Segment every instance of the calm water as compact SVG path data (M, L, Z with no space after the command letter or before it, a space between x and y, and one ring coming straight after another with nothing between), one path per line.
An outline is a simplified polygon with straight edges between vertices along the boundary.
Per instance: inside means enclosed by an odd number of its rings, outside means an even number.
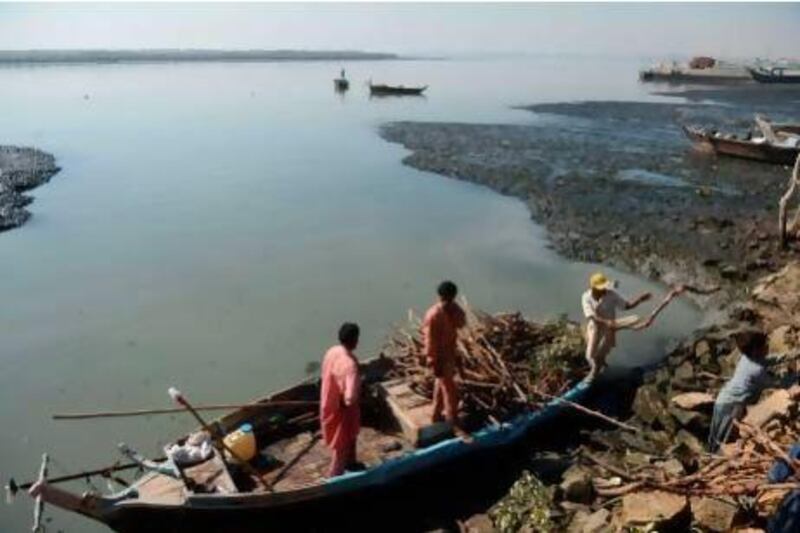
M153 455L168 437L193 425L183 416L83 422L53 422L49 414L60 411L168 406L167 387L176 384L196 403L243 401L304 377L307 362L318 360L344 319L362 324L362 358L376 353L392 324L403 320L408 308L424 309L440 278L455 279L474 306L492 310L520 309L535 317L578 316L580 291L596 265L568 263L547 249L543 231L532 223L523 204L485 189L403 167L404 149L381 140L375 132L382 122L401 119L482 122L526 122L536 118L509 105L587 99L650 99L636 80L636 62L541 59L531 60L383 62L345 65L353 82L346 96L335 95L331 83L339 63L97 65L0 69L1 144L33 145L54 153L63 169L49 184L35 191L34 217L24 228L0 234L0 331L3 337L0 352L0 476L33 477L43 450L56 456L51 476L116 461L115 443L125 441ZM631 365L654 359L669 339L690 332L700 315L686 304L673 305L650 332L624 335L615 362ZM430 84L427 99L369 99L363 81ZM22 530L30 525L29 499L21 496L14 507L0 510L0 530ZM50 510L55 526L71 531L95 530L88 522ZM625 293L661 288L615 271Z

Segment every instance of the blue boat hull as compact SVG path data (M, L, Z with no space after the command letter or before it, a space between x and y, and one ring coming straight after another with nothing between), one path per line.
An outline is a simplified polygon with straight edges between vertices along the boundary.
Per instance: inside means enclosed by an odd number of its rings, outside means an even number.
M121 502L110 507L103 521L118 531L141 531L145 525L148 531L196 531L199 525L203 531L254 531L254 524L258 524L258 531L314 530L319 528L302 526L298 516L308 520L310 515L335 515L341 510L358 502L372 500L368 507L375 507L375 500L380 500L380 505L392 508L391 512L404 512L403 507L390 496L380 496L402 484L415 483L429 473L438 478L434 473L443 469L456 468L480 456L494 462L515 444L521 443L538 428L555 419L569 408L559 400L554 400L535 411L519 415L512 420L497 426L488 426L472 434L473 442L467 443L459 438L451 438L425 448L414 450L364 471L348 473L328 480L325 484L285 493L271 493L219 495L214 494L189 496L187 505L171 507L147 505L135 501ZM572 402L581 402L587 395L589 386L581 382L561 397ZM373 529L376 524L359 522L357 517L347 517L356 521L348 526L350 530ZM381 525L382 530L393 530L392 526ZM296 526L287 525L287 519ZM448 492L452 487L443 486Z

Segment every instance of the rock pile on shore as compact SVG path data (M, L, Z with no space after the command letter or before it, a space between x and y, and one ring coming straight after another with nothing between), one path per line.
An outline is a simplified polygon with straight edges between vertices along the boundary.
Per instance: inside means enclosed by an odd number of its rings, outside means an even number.
M46 182L61 169L56 165L54 156L40 150L26 147L0 146L0 231L6 230L20 226L26 222L32 214L24 208L33 201L32 197L23 193Z
M800 310L796 296L800 287L800 263L793 262L777 273L761 279L748 300L731 311L730 320L700 332L673 350L661 366L646 372L634 400L628 425L638 428L637 432L622 429L586 431L583 436L583 444L571 454L573 465L564 472L559 484L547 487L524 476L518 484L488 515L495 519L477 530L519 531L531 526L535 516L536 531L546 530L591 533L618 531L729 531L744 528L762 528L787 494L798 487L798 483L770 483L766 475L775 462L786 458L789 447L800 440L800 421L798 417L800 386L795 384L800 344ZM730 338L732 331L756 324L769 332L771 374L785 380L785 387L765 390L758 401L751 406L729 442L716 456L705 452L714 397L735 368L739 355ZM529 491L528 500L539 502L539 510L511 505ZM542 527L541 501L549 502L549 521ZM796 468L787 460L789 474ZM499 527L503 524L515 524L510 528Z

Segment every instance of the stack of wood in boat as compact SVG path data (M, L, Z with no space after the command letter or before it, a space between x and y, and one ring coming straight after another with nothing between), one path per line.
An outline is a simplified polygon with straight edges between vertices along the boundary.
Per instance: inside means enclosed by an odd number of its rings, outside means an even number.
M468 325L459 332L459 347L463 364L459 379L463 407L468 419L478 424L504 421L527 409L547 395L558 396L582 376L583 356L583 340L578 325L564 320L542 324L527 321L519 312L493 315L472 312L467 306ZM425 360L419 320L411 314L408 326L397 331L387 347L387 353L395 362L391 375L408 381L416 392L427 398L432 398L434 377Z

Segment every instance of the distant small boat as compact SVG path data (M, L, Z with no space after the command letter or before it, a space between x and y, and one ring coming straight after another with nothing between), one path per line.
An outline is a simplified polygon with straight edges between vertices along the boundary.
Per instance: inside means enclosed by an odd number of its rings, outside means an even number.
M349 86L349 81L345 78L336 78L332 81L334 81L334 86L337 91L344 91L348 90Z
M421 95L429 86L416 87L394 86L382 84L374 85L370 83L369 87L371 95L376 95L380 96L385 95Z
M777 83L800 83L800 70L791 70L785 67L773 67L769 69L762 68L752 69L754 68L748 69L753 79L758 82L770 84Z
M687 137L699 148L712 151L717 154L776 164L792 165L800 152L800 137L794 132L797 126L774 126L773 131L780 136L781 141L779 144L771 143L764 137L751 137L739 138L735 135L723 133L695 126L684 126L683 130Z

